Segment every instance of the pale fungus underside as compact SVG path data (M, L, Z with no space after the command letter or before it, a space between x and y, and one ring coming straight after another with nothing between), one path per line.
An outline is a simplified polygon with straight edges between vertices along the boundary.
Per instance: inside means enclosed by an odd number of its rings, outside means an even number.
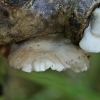
M31 39L17 44L13 44L11 53L9 57L9 63L10 65L16 67L14 68L20 69L20 68L24 71L29 72L33 71L33 70L38 72L40 71L44 71L50 68L53 70L62 71L66 69L69 69L75 72L82 72L87 70L89 66L89 57L90 55L84 51L80 49L81 48L75 46L71 43L67 43L67 39L61 34L52 34L50 35L42 36Z
M96 16L99 16L100 12L99 5L100 7L100 0L16 0L1 0L0 3L0 14L1 12L0 19L0 45L11 44L12 44L11 50L10 54L8 58L10 66L14 67L18 69L21 69L26 72L37 71L37 72L44 71L50 68L53 70L61 71L67 69L69 69L75 72L82 72L86 71L89 67L90 63L89 60L90 54L87 52L100 52L99 45L99 23L100 19ZM94 48L96 44L98 48Z

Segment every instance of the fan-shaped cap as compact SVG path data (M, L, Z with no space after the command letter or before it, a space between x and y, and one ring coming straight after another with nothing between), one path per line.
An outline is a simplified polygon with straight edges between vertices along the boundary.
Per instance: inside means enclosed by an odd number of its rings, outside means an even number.
M44 71L50 68L53 70L61 71L67 69L69 69L75 72L82 72L87 70L89 66L89 58L88 60L89 55L78 47L74 46L72 43L68 43L68 40L61 34L50 34L52 35L47 35L34 38L24 42L16 44L13 44L11 53L9 57L9 62L10 66L12 66L18 69L22 68L21 69L26 72L37 71L37 72Z

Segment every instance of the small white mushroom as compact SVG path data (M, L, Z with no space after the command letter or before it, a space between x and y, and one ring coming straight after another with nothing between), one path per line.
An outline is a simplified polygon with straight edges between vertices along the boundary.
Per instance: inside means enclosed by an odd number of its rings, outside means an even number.
M44 71L50 68L53 70L61 71L67 69L69 69L75 72L82 72L87 70L89 66L89 58L88 60L89 54L82 50L78 47L75 46L71 43L66 43L66 38L61 34L52 34L50 35L41 36L34 38L33 38L24 42L19 43L17 44L13 44L12 46L12 50L9 57L9 62L10 66L12 66L18 69L21 69L26 72L37 71L37 72Z
M82 39L79 44L82 49L88 52L89 52L99 53L100 51L100 8L98 8L94 10L93 13L93 17L91 21L90 22L89 26L85 29L83 38Z

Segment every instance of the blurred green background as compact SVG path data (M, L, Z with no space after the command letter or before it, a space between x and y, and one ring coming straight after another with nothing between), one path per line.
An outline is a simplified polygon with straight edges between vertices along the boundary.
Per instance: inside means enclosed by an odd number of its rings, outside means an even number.
M48 70L44 72L40 72L38 73L33 71L32 73L27 73L23 72L20 70L14 69L8 66L7 61L2 57L0 57L0 100L100 100L100 54L92 54L91 61L91 66L88 71L87 71L83 73L75 73L71 71L67 70L62 72L52 71L53 70Z

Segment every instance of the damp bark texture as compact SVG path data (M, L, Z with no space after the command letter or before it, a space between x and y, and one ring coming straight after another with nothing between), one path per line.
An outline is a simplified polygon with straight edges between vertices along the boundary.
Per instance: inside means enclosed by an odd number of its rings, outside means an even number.
M82 38L84 29L88 26L89 21L91 18L91 13L94 9L100 5L100 0L17 0L19 2L16 2L16 0L2 0L0 2L0 45L16 42L19 42L27 39L30 38L42 35L49 34L57 33L66 34L67 38L68 38L74 43L72 44L78 45L81 38Z

